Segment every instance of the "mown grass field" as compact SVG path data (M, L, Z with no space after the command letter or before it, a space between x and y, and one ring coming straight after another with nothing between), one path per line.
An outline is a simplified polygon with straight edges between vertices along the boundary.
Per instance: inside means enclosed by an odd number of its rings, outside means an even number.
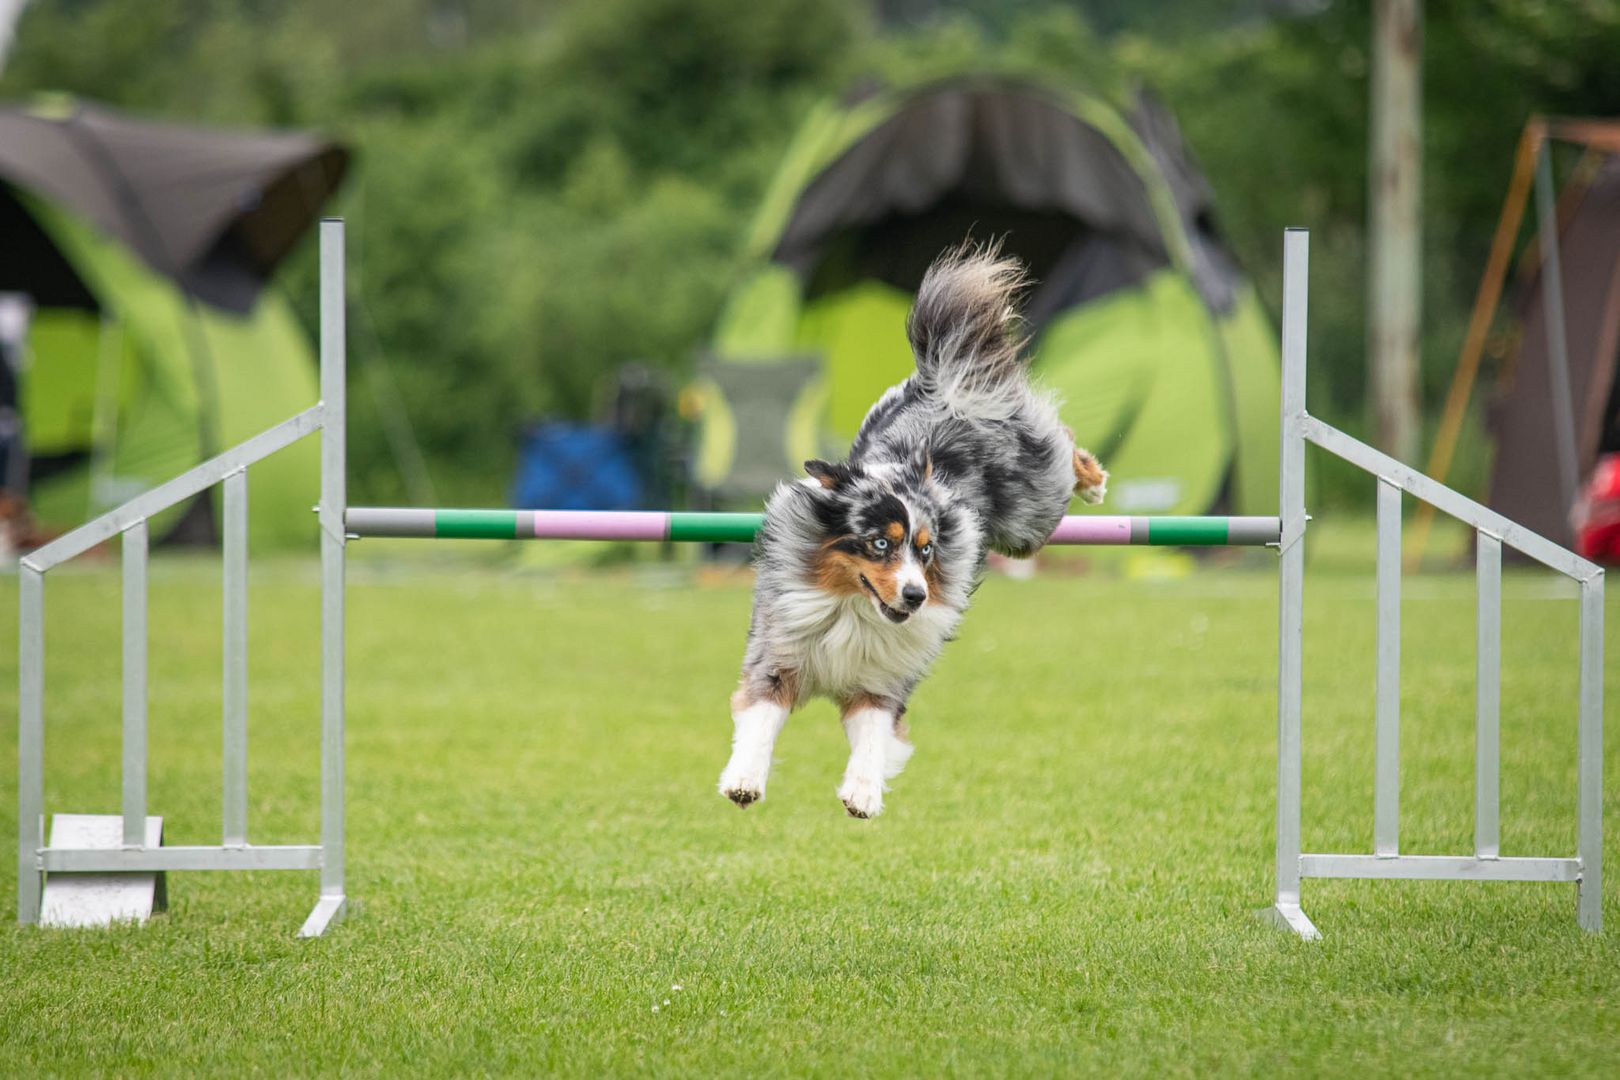
M726 708L747 616L748 581L622 571L594 574L356 561L349 591L349 919L322 941L293 939L317 892L313 874L171 875L171 912L144 927L76 934L0 926L0 1074L264 1073L862 1076L1606 1074L1620 1070L1620 908L1610 899L1602 937L1575 928L1573 886L1306 882L1304 902L1325 939L1303 944L1252 918L1271 894L1276 580L1261 563L1148 583L1050 573L1031 583L993 579L911 712L917 753L877 821L847 820L834 795L846 747L830 706L796 714L782 740L767 802L741 813L713 792L730 736ZM1520 571L1505 586L1503 853L1574 854L1575 605L1550 576ZM1327 557L1308 571L1305 832L1306 850L1371 850L1372 581L1365 561ZM1407 583L1403 846L1417 852L1467 852L1472 837L1472 580L1439 574ZM166 814L168 842L216 842L219 811L219 589L214 561L160 558L153 570L152 811ZM304 843L316 836L316 578L312 561L256 566L252 594L252 839ZM49 586L48 809L117 811L117 573L106 567L53 575ZM0 739L0 836L15 836L15 742ZM15 695L15 628L0 619L1 685ZM1620 804L1610 783L1606 864L1620 876ZM0 880L9 910L15 861L7 854ZM15 582L0 585L0 610L15 611Z

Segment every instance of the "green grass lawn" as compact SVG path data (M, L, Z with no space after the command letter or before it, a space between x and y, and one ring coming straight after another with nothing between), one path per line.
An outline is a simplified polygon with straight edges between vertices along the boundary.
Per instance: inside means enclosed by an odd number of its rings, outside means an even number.
M1276 584L1261 562L1158 582L1053 573L1031 583L991 580L910 713L917 752L876 821L848 820L834 795L846 751L832 708L815 704L790 721L765 803L740 812L713 790L730 740L727 710L748 611L748 582L622 572L501 571L485 565L357 561L349 585L348 864L351 916L320 941L293 938L317 893L312 873L170 875L170 912L144 927L80 933L0 926L0 1073L514 1073L700 1075L1614 1074L1620 1067L1620 910L1609 896L1604 936L1576 929L1573 885L1306 882L1304 903L1325 939L1304 944L1254 919L1272 889ZM1503 854L1574 854L1576 605L1550 575L1518 571L1505 583ZM1373 606L1369 563L1318 550L1307 580L1305 849L1371 850ZM1473 587L1468 575L1411 579L1405 604L1403 846L1414 852L1466 853L1472 837ZM219 826L219 587L214 561L162 558L153 566L151 810L166 816L168 842L217 843ZM309 843L317 835L317 589L312 561L256 566L252 594L251 838L261 843ZM47 809L117 812L118 586L114 569L53 573L48 594ZM0 837L15 836L15 743L0 739ZM0 619L5 694L15 694L15 620ZM1620 875L1612 784L1606 862ZM0 586L0 610L15 611L15 581ZM0 881L9 908L14 860L6 855Z

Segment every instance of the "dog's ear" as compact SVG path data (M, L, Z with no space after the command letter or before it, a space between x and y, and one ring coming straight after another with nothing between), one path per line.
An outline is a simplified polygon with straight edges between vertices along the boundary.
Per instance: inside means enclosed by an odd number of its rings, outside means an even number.
M847 485L863 474L859 469L844 463L831 463L818 459L810 459L803 464L808 475L818 481L823 488L830 490L837 490Z

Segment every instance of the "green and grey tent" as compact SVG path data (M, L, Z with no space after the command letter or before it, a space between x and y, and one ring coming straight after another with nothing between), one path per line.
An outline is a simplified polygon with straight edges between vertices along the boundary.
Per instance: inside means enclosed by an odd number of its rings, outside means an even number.
M750 234L755 268L728 300L715 336L715 356L740 364L809 354L820 358L820 376L800 392L822 423L785 425L782 467L813 455L819 441L847 445L870 403L912 369L903 327L913 292L934 256L968 237L996 239L1028 265L1036 283L1026 298L1035 372L1065 398L1064 418L1112 471L1110 510L1131 513L1276 513L1278 358L1272 331L1250 285L1213 230L1211 190L1193 163L1168 113L1143 94L1129 118L1095 97L1004 78L971 76L816 109L791 145ZM723 386L709 385L697 456L698 480L717 489L737 465Z
M265 287L273 272L310 227L344 175L348 154L336 145L301 133L229 133L141 121L89 103L53 100L32 106L0 106L0 292L26 293L33 305L21 407L31 459L29 500L34 517L47 529L69 528L310 405L317 396L314 361L308 341L284 299ZM318 472L318 446L307 440L250 470L251 538L272 545L309 539L308 511ZM183 519L212 527L204 503L160 516L154 527L166 531Z

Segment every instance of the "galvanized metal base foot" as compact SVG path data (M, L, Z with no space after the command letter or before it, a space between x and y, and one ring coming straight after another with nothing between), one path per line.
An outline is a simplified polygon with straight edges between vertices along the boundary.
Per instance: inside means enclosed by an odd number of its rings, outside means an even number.
M346 896L342 894L322 895L297 935L301 938L321 937L330 924L341 918L346 909Z
M1260 910L1256 914L1276 927L1293 932L1303 940L1318 940L1321 935L1297 903L1279 902L1271 906Z

